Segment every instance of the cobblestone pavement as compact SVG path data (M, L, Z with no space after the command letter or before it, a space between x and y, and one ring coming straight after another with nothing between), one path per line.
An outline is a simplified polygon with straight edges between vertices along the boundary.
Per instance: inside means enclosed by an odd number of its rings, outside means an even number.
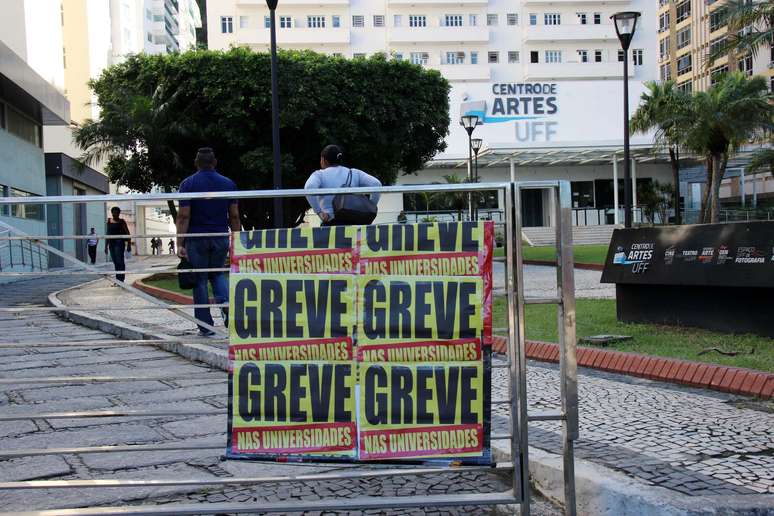
M84 419L38 419L0 423L0 450L105 445L178 443L225 446L225 415L227 396L225 373L152 347L122 346L69 349L53 345L49 347L0 349L0 377L7 378L82 375L167 375L170 380L79 384L24 384L0 387L0 415L81 410L119 409L134 410L223 410L224 416L143 417ZM401 476L384 478L284 484L264 484L258 487L157 487L63 490L0 491L0 511L123 504L308 500L329 497L349 498L365 494L377 496L505 491L512 484L509 477L487 472L466 472L419 477ZM302 465L220 460L220 449L191 451L112 453L30 456L0 461L0 480L119 478L125 479L184 478L218 478L299 474L366 467L362 466ZM110 340L106 334L61 321L51 312L20 314L0 313L1 339L6 342ZM49 290L68 287L74 281L60 280L55 282L27 281L6 285L0 306L42 304ZM450 509L426 507L409 510L392 511L388 514L490 514L490 508L465 507ZM549 516L560 514L554 506L537 499L534 513ZM212 373L208 379L186 379L187 374Z

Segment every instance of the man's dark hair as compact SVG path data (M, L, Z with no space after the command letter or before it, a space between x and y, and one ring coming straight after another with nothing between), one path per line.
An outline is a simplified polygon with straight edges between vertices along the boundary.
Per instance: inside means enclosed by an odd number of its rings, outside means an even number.
M343 156L343 152L341 148L337 145L330 144L323 148L321 155L329 164L334 165L339 165L342 161Z
M201 169L206 169L213 168L215 164L216 159L215 154L212 148L208 147L203 147L198 149L195 161L196 166Z
M121 209L117 206L115 206L110 209L111 214L116 213L120 214L121 213Z

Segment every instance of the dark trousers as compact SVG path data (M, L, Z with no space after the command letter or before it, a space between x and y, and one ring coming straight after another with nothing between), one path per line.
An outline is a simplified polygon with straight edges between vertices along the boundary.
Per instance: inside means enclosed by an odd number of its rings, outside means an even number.
M110 255L116 271L125 271L125 254L126 244L124 240L114 239L109 242L109 247ZM116 279L122 282L126 279L124 274L117 274Z
M88 254L90 261L91 265L96 263L97 250L97 246L95 245L88 245L87 248Z
M217 268L224 268L229 250L229 239L224 237L196 237L187 238L184 245L188 256L188 260L194 269ZM193 291L194 304L200 305L209 304L208 287L208 280L211 284L216 303L221 304L228 302L228 278L224 272L196 272L196 279L197 283ZM214 325L209 306L194 309L196 319L210 325ZM222 314L227 315L225 309ZM205 329L201 325L199 329Z

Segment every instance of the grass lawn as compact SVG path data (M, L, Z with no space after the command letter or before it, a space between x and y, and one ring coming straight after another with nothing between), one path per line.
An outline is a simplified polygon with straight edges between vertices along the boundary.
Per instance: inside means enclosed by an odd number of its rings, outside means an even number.
M577 245L573 247L574 258L576 263L599 264L603 264L607 254L608 249L608 245L593 244L588 245ZM554 246L531 247L524 245L523 250L525 260L531 260L556 261L556 250ZM495 249L494 256L499 257L505 256L505 249L501 247Z
M770 372L774 372L774 340L752 335L730 335L694 328L621 323L616 320L615 300L577 299L577 338L602 334L615 334L633 336L631 340L607 346L611 349L747 368ZM556 307L551 305L527 305L526 310L526 335L531 339L552 342L557 342ZM495 329L507 328L506 304L504 296L496 296L493 317L493 325ZM700 350L715 347L728 351L739 351L744 353L733 357L714 352L699 355ZM497 334L505 334L505 330L499 330ZM754 354L747 353L754 348Z
M143 283L152 286L184 294L184 295L193 296L193 290L183 290L179 288L178 281L176 275L160 275L158 276L144 279ZM209 296L213 298L212 286L208 282L208 288Z

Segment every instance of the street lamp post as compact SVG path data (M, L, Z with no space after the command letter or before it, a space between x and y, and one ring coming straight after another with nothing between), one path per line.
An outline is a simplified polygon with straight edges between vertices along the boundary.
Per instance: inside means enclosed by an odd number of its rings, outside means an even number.
M616 32L623 50L623 92L624 114L624 195L625 223L626 228L632 227L632 189L629 131L628 81L628 50L636 29L637 21L641 14L638 12L626 11L613 14L611 18L614 22ZM615 189L619 185L614 185Z
M276 33L276 8L279 0L266 0L266 4L270 11L270 46L271 60L272 126L273 170L273 187L276 191L282 188L282 184L280 160L279 106L278 87L277 58ZM274 223L275 227L284 227L283 217L282 198L278 196L274 198L273 205Z
M474 139L470 140L471 145L474 155L474 163L473 182L477 184L479 179L478 172L478 154L483 144L483 140L479 138ZM474 214L475 220L478 220L478 193L476 193L474 197Z
M475 115L463 115L460 120L460 123L467 132L469 141L468 182L472 181L473 168L472 145L472 134L479 121L479 117ZM468 193L469 216L472 221L473 218L473 199L471 193Z

